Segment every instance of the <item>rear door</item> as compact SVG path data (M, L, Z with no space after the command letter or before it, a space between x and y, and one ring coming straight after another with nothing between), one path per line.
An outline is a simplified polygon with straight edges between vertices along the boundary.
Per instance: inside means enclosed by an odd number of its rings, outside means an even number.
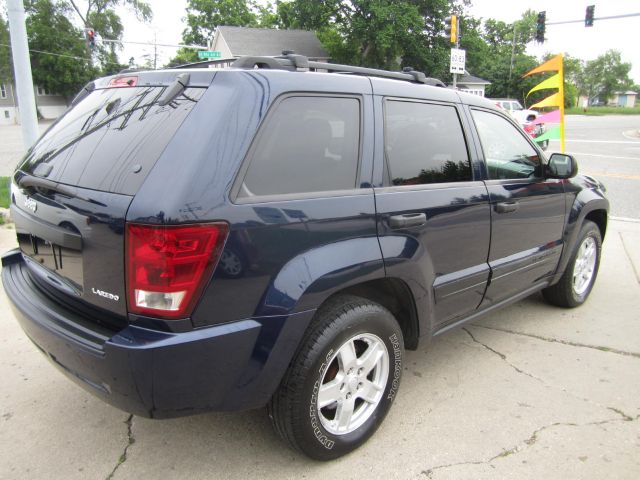
M430 328L435 329L475 310L482 300L489 274L487 259L490 237L490 215L486 188L482 180L475 180L472 170L472 152L468 147L464 116L458 104L405 98L377 97L378 119L383 131L378 136L377 161L384 166L383 184L375 188L379 235L387 276L401 278L412 288L421 315L426 315Z
M54 124L31 149L14 176L11 208L20 247L31 274L42 287L61 299L82 301L120 315L126 315L124 264L124 224L126 213L132 199L159 157L200 98L205 88L188 88L166 105L159 104L171 81L165 78L158 79L152 75L141 87L98 88L85 97Z
M488 177L486 183L491 203L491 247L488 259L492 274L483 304L487 306L516 295L536 288L555 272L563 246L562 236L565 218L565 205L564 184L562 180L546 179L542 176L543 157L520 129L502 115L495 112L472 108L471 114L476 127L486 164Z

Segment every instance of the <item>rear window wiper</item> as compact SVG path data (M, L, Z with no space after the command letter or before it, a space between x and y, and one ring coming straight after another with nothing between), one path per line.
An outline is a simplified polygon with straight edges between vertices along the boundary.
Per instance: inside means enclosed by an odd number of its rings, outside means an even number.
M178 75L174 81L168 86L163 95L158 101L158 105L164 106L170 103L181 94L182 94L187 87L190 79L190 74L186 73L181 73L183 74Z

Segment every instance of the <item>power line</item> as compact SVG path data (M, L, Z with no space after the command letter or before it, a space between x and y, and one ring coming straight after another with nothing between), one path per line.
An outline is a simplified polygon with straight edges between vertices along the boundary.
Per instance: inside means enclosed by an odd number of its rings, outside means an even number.
M615 19L631 17L640 16L640 13L633 13L629 14L625 14L621 15L609 16L594 18L594 21L598 21L605 20ZM585 22L584 18L579 20L562 21L556 22L547 22L546 24L547 26L552 25L558 25L576 23L583 23Z
M86 57L80 57L71 55L63 54L59 54L51 52L42 51L33 49L29 49L29 52L31 52L49 55L68 58L87 61L89 59ZM11 46L7 44L1 43L0 42L0 46L8 47L11 48Z
M181 44L163 44L151 42L147 42L127 41L108 39L100 38L99 41L107 43L116 43L135 44L142 45L157 46L179 48L189 48L203 50L208 50L208 47L204 46L193 45Z

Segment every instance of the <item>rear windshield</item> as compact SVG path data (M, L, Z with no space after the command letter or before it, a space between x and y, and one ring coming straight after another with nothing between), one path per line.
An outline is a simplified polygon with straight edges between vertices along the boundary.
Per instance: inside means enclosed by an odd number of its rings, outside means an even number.
M103 191L134 195L177 130L204 92L204 88L189 88L164 107L157 104L167 87L149 86L145 87L103 89L94 91L68 112L52 126L32 149L20 168L25 172L65 184Z

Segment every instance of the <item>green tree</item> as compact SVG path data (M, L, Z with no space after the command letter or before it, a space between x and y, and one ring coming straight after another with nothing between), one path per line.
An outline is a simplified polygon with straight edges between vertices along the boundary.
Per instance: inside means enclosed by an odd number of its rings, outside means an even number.
M0 45L0 83L10 82L9 83L13 81L13 73L10 49L10 39L8 27L8 23L0 13L0 43L4 45Z
M256 13L254 3L241 0L221 0L217 1L203 0L188 0L186 21L187 27L183 33L183 41L187 44L206 46L212 38L215 28L222 25L253 27L258 26L258 17Z
M151 7L145 2L140 0L60 0L59 3L68 5L73 9L69 13L75 12L84 28L92 28L102 38L108 40L121 40L124 29L119 16L115 9L120 6L125 6L131 9L140 21L150 21L152 17ZM119 43L110 42L102 44L98 42L94 54L100 64L105 75L115 73L126 66L119 63L117 53L123 46Z
M91 79L99 75L98 70L90 66L82 32L74 26L68 19L70 12L67 5L63 3L56 3L51 0L31 0L25 3L25 10L27 14L26 24L30 50L31 64L34 84L43 87L48 91L68 97L75 95L80 88Z
M527 45L535 36L536 13L530 10L523 13L521 19L510 24L493 19L488 19L480 26L477 21L468 20L468 26L462 33L462 44L467 50L468 68L470 72L491 82L487 89L487 96L516 98L524 103L531 103L526 97L527 91L540 81L538 78L522 78L522 75L539 63L534 57L525 53ZM472 40L468 45L465 37Z
M212 39L216 28L223 25L230 26L273 28L280 26L280 20L277 11L277 6L269 2L264 2L237 0L220 0L216 1L204 0L188 0L186 11L186 18L187 26L182 35L183 43L191 45L207 46ZM167 66L174 66L198 61L197 50L188 48L180 48Z
M588 96L590 101L596 98L605 101L609 99L617 90L623 90L629 88L633 85L633 81L628 77L631 69L631 64L622 62L620 52L615 50L610 50L595 59L586 63L580 76L578 84L581 92Z
M443 37L444 17L454 11L458 12L469 2L457 0L452 4L447 0L380 0L373 2L369 0L295 0L291 2L277 4L281 25L286 28L299 28L316 31L321 41L334 61L372 67L396 69L401 66L411 66L433 76L445 76L448 69L449 42Z

